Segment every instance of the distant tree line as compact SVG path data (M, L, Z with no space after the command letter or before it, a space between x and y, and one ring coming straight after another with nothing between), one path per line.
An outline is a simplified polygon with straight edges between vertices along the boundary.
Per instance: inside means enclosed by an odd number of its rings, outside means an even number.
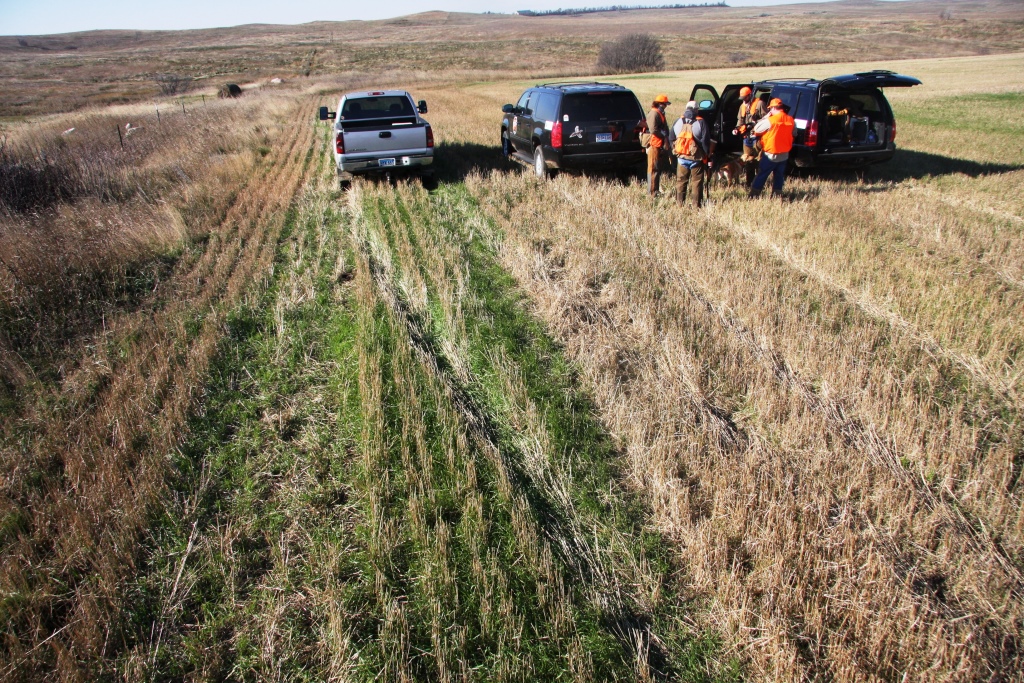
M574 15L602 12L659 9L678 9L728 7L727 3L723 1L715 3L704 3L682 4L639 6L627 6L617 5L601 7L593 7L570 9L558 9L542 11L520 10L516 13L522 16L545 16Z

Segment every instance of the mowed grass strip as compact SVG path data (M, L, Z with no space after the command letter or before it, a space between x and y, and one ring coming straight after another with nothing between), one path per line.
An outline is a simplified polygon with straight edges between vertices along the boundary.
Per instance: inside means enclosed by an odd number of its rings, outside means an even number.
M176 494L153 530L148 564L134 587L138 600L134 616L138 640L119 665L132 676L160 680L286 677L295 680L328 680L346 676L359 664L347 634L361 623L361 595L373 586L367 573L365 540L357 530L361 520L352 473L359 436L358 352L351 258L346 256L335 194L324 183L307 185L290 216L276 255L273 275L264 294L250 298L230 313L200 412L189 425L191 434L177 461Z
M718 664L715 637L686 626L687 608L665 585L670 568L655 536L643 529L644 512L620 490L614 479L614 452L583 398L571 388L572 374L484 248L471 238L480 220L463 189L432 197L417 189L356 186L345 212L322 175L299 202L277 256L273 280L265 296L250 299L231 314L204 403L179 462L178 496L154 532L150 564L136 587L135 646L119 660L119 670L154 679L280 677L314 680L655 680L721 680L735 677L735 666ZM455 332L466 335L466 319L474 332L459 343L465 354L438 349ZM407 293L429 291L413 313ZM455 373L447 358L463 357L463 369ZM433 285L448 282L443 305ZM399 277L394 251L411 275ZM469 281L487 295L468 297Z
M367 394L387 396L390 375L406 398L380 401L385 406L431 402L402 417L403 433L390 467L379 470L380 498L409 509L411 533L420 543L446 548L457 561L438 555L435 562L448 567L457 590L437 591L421 605L409 592L409 607L402 606L403 623L422 623L425 605L442 603L463 636L445 648L487 677L533 680L645 680L666 675L690 680L732 676L736 670L717 661L714 639L686 625L687 602L665 584L670 570L659 539L644 527L645 511L620 486L615 448L594 419L589 402L575 389L576 375L524 308L525 302L483 238L491 232L463 187L447 186L431 196L407 184L392 189L367 185L354 192L357 235L376 294L388 316L388 337L403 338L366 357L374 370ZM419 435L436 423L447 442L438 454L427 456L432 439ZM472 492L463 502L444 494L453 476L456 490ZM388 424L387 410L365 417L364 423ZM388 447L368 437L364 450L385 453ZM401 554L410 574L416 574L416 555ZM417 648L438 653L438 644L422 637ZM488 623L496 601L505 617ZM418 669L419 675L441 676L442 669ZM403 547L398 538L388 550L393 558ZM416 531L422 515L429 531ZM495 636L495 626L514 632ZM521 643L516 631L533 635ZM378 403L364 400L364 411ZM389 514L376 527L396 518Z

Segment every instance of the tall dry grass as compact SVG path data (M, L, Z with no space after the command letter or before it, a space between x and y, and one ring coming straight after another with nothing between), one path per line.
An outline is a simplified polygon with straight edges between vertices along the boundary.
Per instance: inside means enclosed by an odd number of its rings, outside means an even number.
M206 119L211 136L192 136L184 124L170 147L156 147L146 159L155 175L193 172L197 185L176 184L177 196L151 198L156 202L174 200L185 229L206 235L168 269L145 297L145 305L113 309L94 332L65 353L69 361L54 374L16 389L0 421L0 452L4 474L0 496L3 521L2 612L7 626L0 656L3 675L29 680L76 680L113 674L110 656L130 641L125 586L135 571L139 543L168 484L168 454L181 444L183 424L194 408L229 309L266 279L287 208L305 168L314 126L281 125L294 105L281 103L259 124L240 115L240 140L245 140L257 125L267 147L267 163L242 183L237 168L223 176L210 159L218 155L217 115ZM136 207L98 205L105 225L126 210L125 225ZM116 241L106 232L94 247L97 260ZM60 266L60 254L33 259L45 266ZM66 278L60 268L38 277ZM208 195L216 199L214 212L203 202ZM90 267L103 266L107 261L83 259ZM60 241L73 254L78 243ZM234 186L217 187L217 180L234 181ZM151 256L155 246L149 240L145 246ZM205 176L204 164L214 168Z
M890 165L858 178L791 178L788 203L746 202L738 190L714 189L710 206L699 213L645 200L639 187L567 175L544 185L481 154L467 183L495 221L504 261L594 388L605 422L629 454L632 482L648 497L662 530L677 541L687 588L709 600L708 620L724 631L758 678L773 680L1020 680L1024 525L1019 487L1023 434L1020 403L1018 243L1022 170L1009 142L1022 132L1015 123L972 125L973 144L965 151L953 144L956 117L931 116L957 106L977 112L989 93L1001 93L1010 109L1020 96L1007 79L1021 64L1019 56L900 64L898 70L922 77L927 86L892 95L903 152ZM434 117L440 138L452 145L489 144L497 135L498 108L519 92L479 86L471 123ZM762 74L737 72L685 75L672 82L635 83L643 99L656 89L688 93L693 82L725 83ZM863 65L805 68L812 75L847 72Z
M281 98L255 97L243 102L217 102L175 110L164 105L162 113L137 107L41 120L14 128L6 138L0 160L0 307L9 364L16 366L19 355L36 371L44 360L76 334L90 332L95 324L152 291L192 241L201 240L218 223L263 154L269 153L269 133L288 104ZM5 378L10 384L18 375Z

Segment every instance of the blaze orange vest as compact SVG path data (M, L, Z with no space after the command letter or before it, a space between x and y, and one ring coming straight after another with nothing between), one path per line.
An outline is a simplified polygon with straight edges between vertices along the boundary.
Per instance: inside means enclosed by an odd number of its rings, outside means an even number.
M769 120L771 127L762 137L762 145L765 152L773 154L781 154L790 152L793 145L793 136L795 124L794 118L784 112L778 112L770 116Z
M651 130L650 146L654 148L661 148L666 146L667 141L660 137L659 132L664 131L667 127L667 120L665 114L659 110L655 110L662 124L659 128L659 131Z

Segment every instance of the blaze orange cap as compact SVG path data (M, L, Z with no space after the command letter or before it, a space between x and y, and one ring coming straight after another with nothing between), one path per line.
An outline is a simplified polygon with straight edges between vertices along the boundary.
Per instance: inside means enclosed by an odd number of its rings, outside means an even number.
M745 86L741 88L739 92L739 96L742 98L749 96L752 92L750 87Z
M660 94L655 97L654 102L655 104L659 104L663 103L667 105L671 103L668 98L666 94Z
M769 108L780 108L784 105L780 98L773 98L769 103Z

